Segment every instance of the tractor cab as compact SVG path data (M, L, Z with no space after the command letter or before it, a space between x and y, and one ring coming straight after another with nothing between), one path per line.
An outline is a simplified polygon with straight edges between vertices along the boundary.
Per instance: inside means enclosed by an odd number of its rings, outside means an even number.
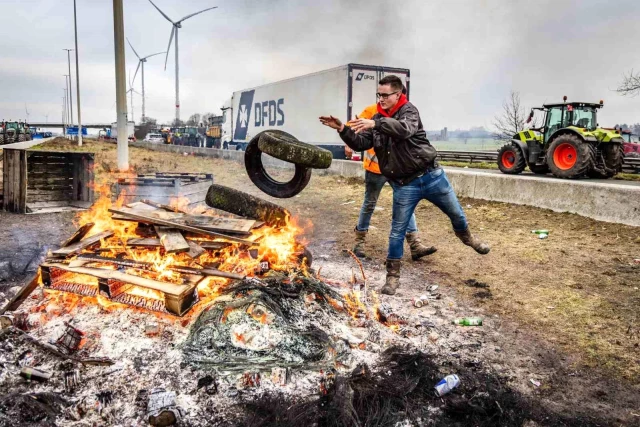
M603 100L598 103L580 102L566 102L566 95L562 103L548 104L532 109L527 122L531 122L536 110L544 112L544 121L541 127L518 132L509 143L501 148L498 157L498 165L501 171L508 174L520 174L527 165L534 174L545 174L549 172L558 177L565 178L576 178L584 176L603 178L609 178L621 171L623 154L622 141L619 132L598 127L597 110L603 107Z

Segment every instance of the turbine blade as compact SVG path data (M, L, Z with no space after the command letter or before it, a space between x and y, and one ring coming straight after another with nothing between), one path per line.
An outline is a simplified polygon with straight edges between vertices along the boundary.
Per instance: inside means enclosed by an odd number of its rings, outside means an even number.
M138 58L139 59L140 59L139 55L137 53L128 39L128 36L126 39L129 45L134 52L134 53Z
M167 66L168 57L174 34L175 28L175 26L172 26L168 47L166 53L164 70L166 71L166 64Z
M149 55L143 58L140 58L144 60L154 56L159 55L163 53L166 53L166 51L162 51L164 52L160 52Z
M189 18L202 13L209 10L217 8L217 6L212 7L208 8L207 8L203 10L193 13L184 17L176 23L180 23L184 21Z
M134 82L135 84L135 79L136 77L142 62L143 61L139 61L138 64L138 65L134 74L133 80L132 80L131 85L132 87Z
M173 24L176 24L163 12L150 0L149 0L152 5L170 22Z

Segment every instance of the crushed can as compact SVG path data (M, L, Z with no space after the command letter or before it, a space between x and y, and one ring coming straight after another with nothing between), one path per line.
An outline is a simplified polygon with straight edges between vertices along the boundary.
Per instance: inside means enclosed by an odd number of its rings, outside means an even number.
M438 397L444 396L450 392L460 384L459 376L452 374L448 375L437 383L434 388L435 388L435 392Z
M417 298L413 298L412 301L413 305L417 308L421 308L422 307L428 303L428 296L426 295L421 295L421 296Z

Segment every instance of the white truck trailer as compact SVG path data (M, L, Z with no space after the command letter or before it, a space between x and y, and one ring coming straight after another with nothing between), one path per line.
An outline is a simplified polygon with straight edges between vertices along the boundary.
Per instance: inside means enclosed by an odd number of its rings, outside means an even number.
M376 102L377 85L379 80L388 75L396 75L403 81L407 89L407 98L410 92L410 69L354 64L348 64L339 67L235 92L222 108L223 112L222 144L231 144L230 148L244 149L253 136L264 130L277 129L290 133L301 141L331 150L336 158L344 158L344 145L337 134L320 124L318 118L322 115L333 115L343 120L350 120L367 106Z
M135 129L135 122L133 121L128 121L127 123L127 127L128 139L132 139L136 137L134 135ZM111 124L111 128L109 132L107 132L107 136L112 139L117 139L117 130L118 126L116 121Z

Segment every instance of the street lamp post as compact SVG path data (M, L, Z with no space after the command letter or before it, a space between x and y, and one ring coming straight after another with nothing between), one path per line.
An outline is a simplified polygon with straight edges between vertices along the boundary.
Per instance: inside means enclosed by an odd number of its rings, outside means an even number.
M76 73L76 84L77 100L78 122L78 146L82 146L82 125L81 114L80 93L80 89L79 60L78 47L77 24L76 0L74 0L74 22L75 44Z
M74 51L74 49L62 49L66 51L67 51L68 57L68 61L69 91L69 99L72 101L69 103L70 109L71 123L73 126L73 112L72 91L72 81L71 77L70 58L70 51Z
M69 123L69 124L73 125L73 115L72 110L70 107L72 103L70 76L71 75L64 75L65 77L65 81L67 89L67 98L69 101L67 104L68 115L67 115Z

